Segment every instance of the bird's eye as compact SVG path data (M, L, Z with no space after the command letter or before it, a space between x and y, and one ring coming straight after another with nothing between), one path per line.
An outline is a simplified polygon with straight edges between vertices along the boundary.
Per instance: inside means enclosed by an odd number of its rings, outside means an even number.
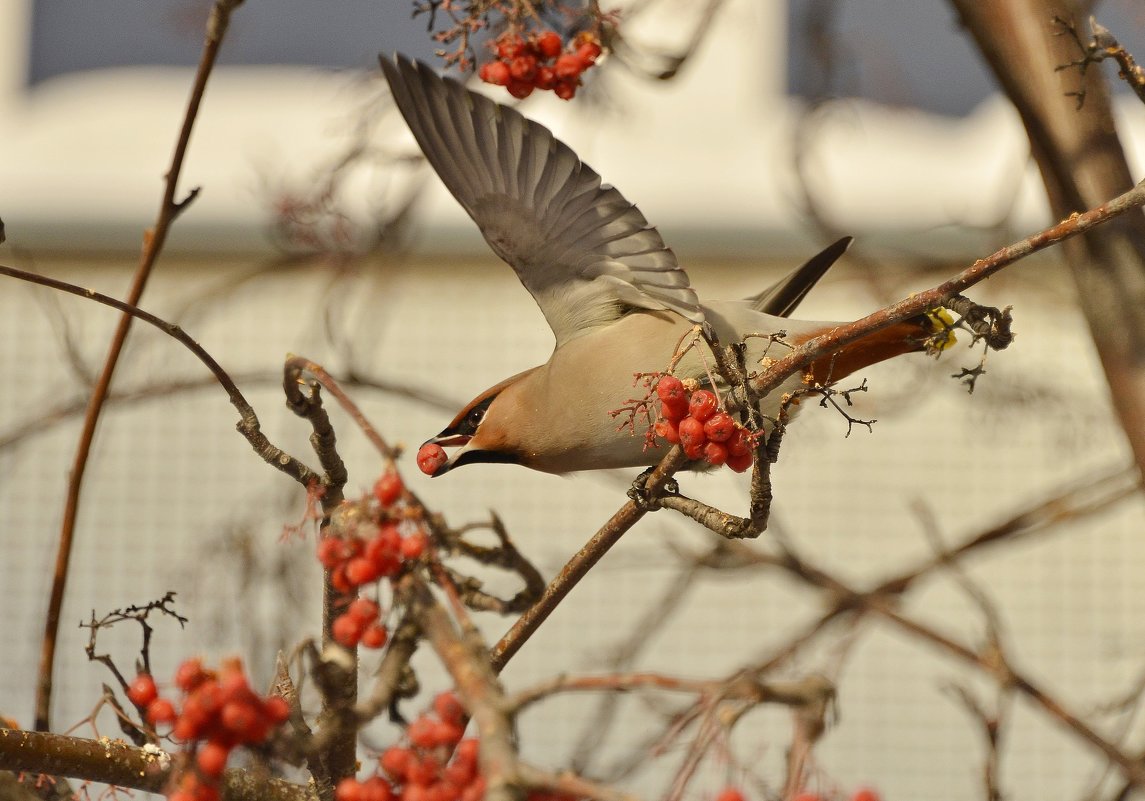
M466 426L472 430L475 430L481 423L486 412L486 407L480 405L479 407L472 409L466 417Z

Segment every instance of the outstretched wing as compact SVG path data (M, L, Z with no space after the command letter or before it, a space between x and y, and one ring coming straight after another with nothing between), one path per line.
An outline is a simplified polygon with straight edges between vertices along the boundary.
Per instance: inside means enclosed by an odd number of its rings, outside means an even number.
M674 255L639 211L546 128L514 111L433 72L428 66L399 56L379 59L395 101L431 166L477 224L492 249L511 266L539 305L556 337L558 347L587 329L611 322L634 309L670 310L697 324L704 319L694 291Z

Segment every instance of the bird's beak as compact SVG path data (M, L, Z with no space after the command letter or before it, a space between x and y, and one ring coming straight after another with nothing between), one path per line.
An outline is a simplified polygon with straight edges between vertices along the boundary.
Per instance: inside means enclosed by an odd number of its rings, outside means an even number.
M464 446L472 439L470 436L458 434L445 434L443 433L426 441L424 444L436 444L443 447L453 447Z
M444 448L461 448L450 455L449 459L433 472L429 477L438 477L448 472L454 467L457 460L465 450L465 446L471 441L472 437L467 435L444 432L428 440L422 445L431 444L436 444Z

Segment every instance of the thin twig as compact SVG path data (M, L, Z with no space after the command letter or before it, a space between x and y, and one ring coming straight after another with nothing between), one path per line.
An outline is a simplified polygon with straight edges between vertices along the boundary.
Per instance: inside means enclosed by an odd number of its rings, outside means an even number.
M246 438L260 458L306 487L322 481L322 477L303 463L275 446L263 434L255 411L230 376L207 351L179 327L128 303L75 285L0 264L0 274L37 284L88 299L110 307L149 324L178 341L194 354L209 370L228 395L230 402L239 411L240 421L235 427Z
M123 314L113 336L103 368L92 393L69 477L55 567L45 620L35 704L35 727L39 732L50 729L50 713L56 644L71 555L84 475L98 422L118 361L131 326L132 314ZM232 13L243 0L216 0L208 19L206 37L184 118L166 178L164 193L154 227L145 233L141 258L126 299L129 306L137 306L174 221L196 197L199 190L195 188L182 200L175 200L179 178L198 111Z

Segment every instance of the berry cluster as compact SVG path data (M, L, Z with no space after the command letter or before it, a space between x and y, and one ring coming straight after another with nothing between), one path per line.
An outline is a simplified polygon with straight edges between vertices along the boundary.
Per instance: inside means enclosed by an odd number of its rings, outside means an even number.
M378 602L365 598L357 598L348 605L347 609L332 620L332 635L335 641L349 649L360 644L367 648L375 649L382 648L388 640L388 630L380 620L381 610Z
M346 647L353 647L359 644L372 648L384 647L389 635L381 620L381 608L375 601L356 597L361 586L398 574L407 563L419 560L428 546L428 536L423 528L409 520L402 522L402 515L396 507L405 493L404 484L396 472L390 470L383 474L374 485L373 494L378 504L367 509L368 521L357 520L354 525L332 526L318 544L317 559L330 572L332 585L344 596L345 609L332 622L332 633L335 640ZM414 527L403 535L399 526Z
M566 50L560 36L554 31L529 34L526 38L516 31L508 31L497 39L494 46L497 57L480 68L479 77L487 83L506 87L510 94L519 99L527 98L535 89L550 90L560 99L571 100L580 84L580 76L595 64L602 52L600 42L594 34L587 32L578 33Z
M740 426L725 412L719 410L719 399L712 391L700 389L689 390L683 381L671 375L663 375L656 383L656 393L660 401L660 418L654 426L655 434L671 444L680 444L689 459L702 460L713 466L726 464L737 472L745 472L753 463L754 438L750 431Z
M432 711L412 721L405 732L408 745L396 745L384 750L379 759L380 772L365 780L350 778L342 780L335 789L335 801L392 801L399 798L409 801L482 801L485 789L485 782L478 769L479 742L474 739L463 739L465 711L453 692L439 694L434 700Z
M183 661L176 671L174 684L184 695L181 710L171 700L160 696L154 678L148 673L139 673L128 687L127 696L139 709L144 710L147 721L154 726L172 726L171 735L194 749L197 772L184 773L177 790L169 796L170 801L219 801L217 781L224 771L230 752L238 746L264 743L274 728L286 721L289 715L289 705L279 696L260 697L250 687L240 659L225 660L217 672L206 669L198 658Z

